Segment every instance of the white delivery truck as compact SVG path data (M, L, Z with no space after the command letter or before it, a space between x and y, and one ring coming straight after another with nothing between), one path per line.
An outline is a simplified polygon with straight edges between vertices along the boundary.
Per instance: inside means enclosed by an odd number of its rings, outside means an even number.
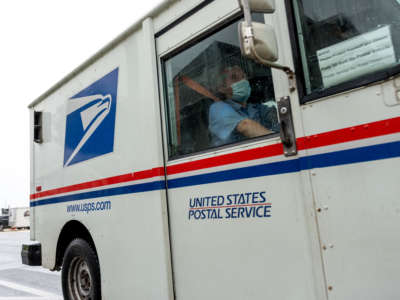
M28 228L30 225L30 212L29 207L16 207L14 208L9 208L9 215L8 213L9 219L9 226L13 228Z
M172 0L164 2L31 104L31 239L38 243L22 247L24 263L61 271L64 299L232 299L352 300L399 299L400 232L400 3L395 0L376 1L270 0Z

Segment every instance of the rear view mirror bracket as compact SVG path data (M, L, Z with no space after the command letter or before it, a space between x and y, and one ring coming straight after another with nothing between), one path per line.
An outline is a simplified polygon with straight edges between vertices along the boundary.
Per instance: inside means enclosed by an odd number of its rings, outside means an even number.
M239 3L243 10L245 22L239 22L239 37L242 55L252 59L266 66L284 71L288 75L290 93L295 90L295 74L288 66L284 66L276 63L274 61L278 60L278 52L273 29L264 24L264 28L261 28L259 23L258 26L260 33L264 33L265 36L269 35L266 40L271 40L272 35L274 43L271 43L272 51L263 51L269 56L270 60L264 58L256 51L256 41L257 37L254 31L254 27L256 24L252 22L251 13L252 11L257 12L271 13L275 11L275 0L239 0ZM260 43L266 48L268 48L266 44L262 38L265 37L260 35Z

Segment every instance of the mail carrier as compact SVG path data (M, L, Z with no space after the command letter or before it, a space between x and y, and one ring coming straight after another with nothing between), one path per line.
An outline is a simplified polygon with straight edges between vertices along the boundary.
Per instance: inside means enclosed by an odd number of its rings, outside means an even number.
M374 1L276 0L166 0L36 100L29 106L31 119L31 176L30 193L31 243L23 246L22 255L25 263L61 271L64 299L247 300L269 299L292 300L398 300L400 296L400 3L396 0Z

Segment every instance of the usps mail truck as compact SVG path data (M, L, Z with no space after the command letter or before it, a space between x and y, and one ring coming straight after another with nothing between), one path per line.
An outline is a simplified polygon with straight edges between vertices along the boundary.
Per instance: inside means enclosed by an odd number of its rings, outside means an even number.
M22 247L24 263L62 271L62 286L65 299L206 299L253 300L264 299L309 300L400 299L400 18L399 0L374 1L273 0L166 0L36 100L29 106L31 119L31 189L30 193L31 241L38 241Z

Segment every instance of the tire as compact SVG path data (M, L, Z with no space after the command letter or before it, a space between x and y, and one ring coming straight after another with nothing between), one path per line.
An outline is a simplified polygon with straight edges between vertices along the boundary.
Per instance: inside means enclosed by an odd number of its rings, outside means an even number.
M64 299L69 300L101 300L101 292L100 269L98 259L96 254L90 245L84 240L79 238L73 240L66 249L62 266L62 287Z

